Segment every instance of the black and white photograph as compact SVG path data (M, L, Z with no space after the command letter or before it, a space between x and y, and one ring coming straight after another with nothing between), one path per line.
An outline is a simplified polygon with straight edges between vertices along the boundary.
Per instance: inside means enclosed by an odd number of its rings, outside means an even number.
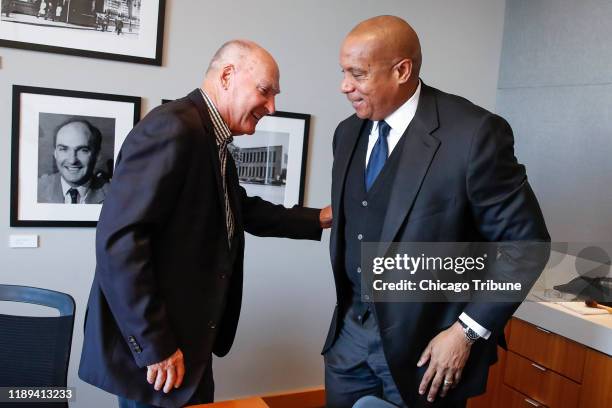
M113 171L113 155L115 132L115 119L111 117L98 117L49 113L40 112L39 118L38 172L37 203L96 204L103 203Z
M307 152L310 115L286 112L277 112L261 119L253 135L243 135L234 138L229 150L235 162L240 183L250 196L258 196L268 201L290 207L294 205L302 205Z
M161 65L161 56L165 0L2 0L0 18L0 46L35 50L150 64Z
M115 161L124 138L139 119L140 111L140 98L127 96L20 86L13 86L13 123L11 193L11 226L95 226L112 178Z

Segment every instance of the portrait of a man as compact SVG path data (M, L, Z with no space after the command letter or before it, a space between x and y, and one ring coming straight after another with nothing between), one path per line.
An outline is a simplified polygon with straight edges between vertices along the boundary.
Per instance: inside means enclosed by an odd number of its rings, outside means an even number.
M72 117L63 121L53 132L52 158L54 165L54 172L43 174L39 177L37 195L39 203L78 204L101 204L105 198L112 169L112 161L108 169L96 168L102 148L102 132L91 121L78 117Z

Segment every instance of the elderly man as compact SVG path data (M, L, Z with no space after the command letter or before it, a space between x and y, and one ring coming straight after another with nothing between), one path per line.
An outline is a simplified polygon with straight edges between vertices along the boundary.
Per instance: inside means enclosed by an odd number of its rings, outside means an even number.
M427 86L420 80L421 50L417 34L403 19L391 16L379 16L360 23L346 37L340 50L340 64L343 70L342 89L356 113L339 124L334 135L334 161L332 175L332 208L334 216L330 248L338 301L324 350L328 408L350 407L364 395L374 395L402 407L432 406L457 407L465 406L467 398L484 392L489 366L495 362L497 343L503 341L503 329L518 303L433 303L369 302L361 294L361 242L424 242L547 241L549 237L538 203L527 181L524 167L514 157L512 132L505 120L463 99Z
M257 235L319 240L323 228L331 223L326 211L304 208L287 209L248 195L239 185L235 163L226 148L234 136L254 133L258 120L275 111L275 96L280 92L278 66L268 52L251 41L235 40L223 45L212 59L202 86L183 98L156 108L130 132L121 149L110 190L98 223L96 249L97 265L88 305L84 342L79 374L83 380L119 396L120 407L177 407L213 401L212 353L225 356L233 343L240 311L243 276L244 231Z
M54 136L54 156L57 172L41 176L38 181L38 203L94 204L99 204L104 201L108 188L108 183L106 179L93 177L94 170L101 146L101 132L87 120L77 119L71 119L59 126Z

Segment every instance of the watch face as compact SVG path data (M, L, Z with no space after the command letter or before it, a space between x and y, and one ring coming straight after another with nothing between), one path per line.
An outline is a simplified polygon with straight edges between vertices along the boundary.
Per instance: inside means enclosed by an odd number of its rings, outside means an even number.
M480 338L480 337L475 331L470 328L469 327L466 331L466 336L471 340L476 340Z

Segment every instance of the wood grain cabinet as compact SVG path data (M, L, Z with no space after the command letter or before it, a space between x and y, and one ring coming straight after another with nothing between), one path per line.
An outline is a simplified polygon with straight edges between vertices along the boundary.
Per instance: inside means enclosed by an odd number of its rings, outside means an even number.
M612 357L513 317L506 329L506 335L508 339L508 352L499 348L499 362L490 369L487 391L484 395L471 399L468 403L469 408L497 407L502 408L612 408Z

